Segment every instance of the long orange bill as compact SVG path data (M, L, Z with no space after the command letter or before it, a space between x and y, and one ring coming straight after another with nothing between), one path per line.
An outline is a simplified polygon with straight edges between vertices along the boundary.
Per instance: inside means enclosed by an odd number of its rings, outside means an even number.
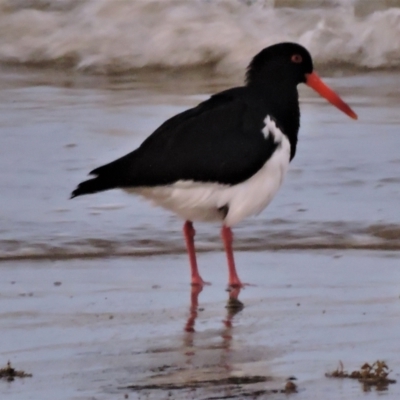
M312 88L323 97L327 99L331 103L350 117L354 119L358 119L357 115L338 95L323 82L315 72L306 75L306 84Z

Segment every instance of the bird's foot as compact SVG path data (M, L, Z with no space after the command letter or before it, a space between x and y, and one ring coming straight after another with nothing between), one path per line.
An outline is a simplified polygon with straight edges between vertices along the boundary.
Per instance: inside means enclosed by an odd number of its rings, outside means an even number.
M209 285L211 285L211 282L205 281L199 276L195 276L197 277L192 277L191 282L191 286L194 287L201 287Z
M227 287L226 291L230 292L235 290L238 289L242 289L248 286L252 287L256 287L258 285L249 283L243 283L240 281L234 281L236 282L232 282L228 283L228 287Z

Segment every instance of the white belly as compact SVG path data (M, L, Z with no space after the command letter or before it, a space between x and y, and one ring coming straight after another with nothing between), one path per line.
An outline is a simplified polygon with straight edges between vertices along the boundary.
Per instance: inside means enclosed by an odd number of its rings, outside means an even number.
M202 183L190 181L179 181L171 185L154 187L143 187L126 190L138 194L152 201L155 205L160 206L172 211L185 220L198 221L221 221L227 226L233 226L245 218L260 213L271 201L280 187L287 170L290 159L290 142L269 118L266 122L265 135L273 134L276 142L280 143L271 157L256 174L247 180L233 186L211 183ZM221 208L226 206L228 210L227 214Z

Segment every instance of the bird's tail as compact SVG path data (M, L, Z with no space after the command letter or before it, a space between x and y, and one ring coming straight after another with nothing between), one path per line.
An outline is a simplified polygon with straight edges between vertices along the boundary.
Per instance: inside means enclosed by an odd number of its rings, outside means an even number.
M77 187L71 194L71 199L81 195L90 194L111 189L116 188L115 184L113 184L107 179L101 176L96 177L80 183Z
M90 194L120 187L136 186L136 176L133 172L135 171L135 162L137 149L136 150L112 162L92 170L88 175L94 175L95 177L80 183L77 187L71 194L71 199L81 195Z

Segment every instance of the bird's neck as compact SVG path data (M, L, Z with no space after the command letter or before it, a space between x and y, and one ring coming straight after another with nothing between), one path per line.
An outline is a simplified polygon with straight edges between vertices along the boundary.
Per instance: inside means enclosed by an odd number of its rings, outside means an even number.
M297 86L288 82L283 82L279 84L276 82L266 82L261 85L258 85L258 89L265 105L267 111L276 121L277 125L289 140L291 147L291 160L294 157L298 138L298 133L300 125L300 114L298 96Z

